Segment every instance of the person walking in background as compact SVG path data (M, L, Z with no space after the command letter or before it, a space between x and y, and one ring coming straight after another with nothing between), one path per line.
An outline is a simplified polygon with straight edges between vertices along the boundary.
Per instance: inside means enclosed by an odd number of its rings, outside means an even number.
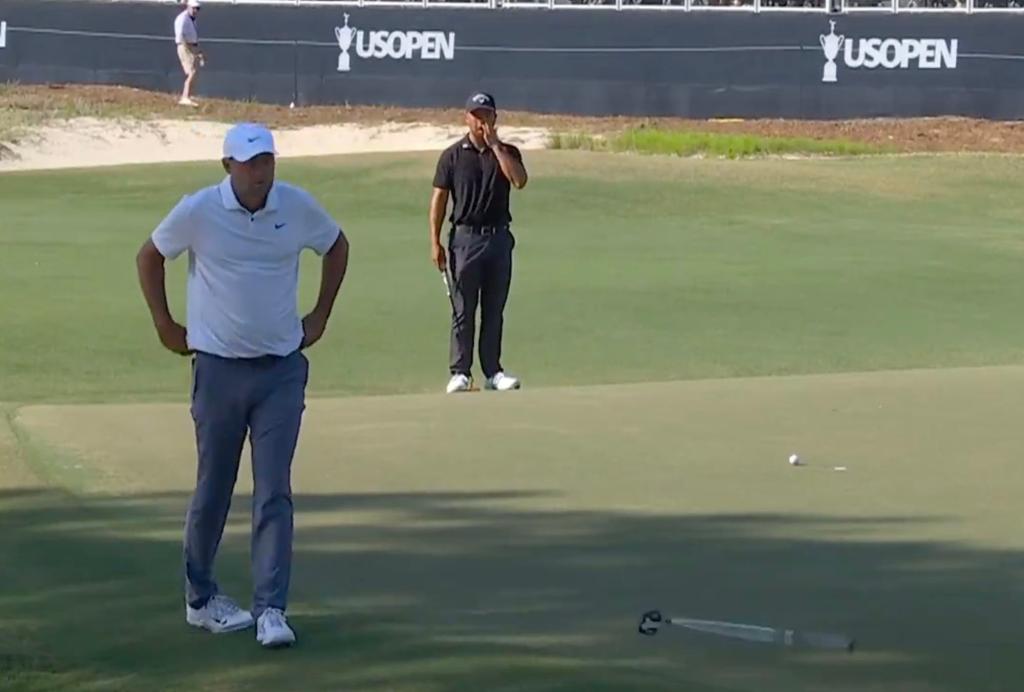
M176 18L174 24L175 39L178 57L185 74L185 79L179 105L194 107L198 105L191 97L192 90L199 67L205 67L205 56L200 48L196 20L200 7L200 0L187 0L185 9Z
M275 153L272 133L261 125L242 123L230 129L225 137L222 164L228 175L222 182L181 199L137 253L138 278L161 343L172 352L192 356L192 411L196 433L198 464L196 487L186 517L184 555L187 624L217 633L246 629L256 622L258 642L267 647L290 645L296 638L285 617L292 561L293 513L290 474L304 409L309 363L302 351L321 339L348 266L349 245L339 226L307 191L275 180ZM254 593L251 614L220 593L213 574L214 561L224 529L247 433L252 451L253 494L251 547ZM307 247L323 257L319 297L314 310L301 320L296 312L300 253ZM187 328L174 321L167 304L164 263L188 251Z
M502 371L501 358L503 316L512 278L512 253L515 241L510 229L510 186L521 189L527 184L527 174L519 148L500 141L495 126L497 116L495 100L491 94L476 93L467 100L465 114L468 133L441 154L436 168L429 214L432 262L440 271L449 273L453 314L450 345L450 377L446 393L469 391L472 387L472 368L477 304L481 306L479 353L486 389L505 391L520 388L520 380ZM441 242L441 232L450 196L452 203L447 257Z

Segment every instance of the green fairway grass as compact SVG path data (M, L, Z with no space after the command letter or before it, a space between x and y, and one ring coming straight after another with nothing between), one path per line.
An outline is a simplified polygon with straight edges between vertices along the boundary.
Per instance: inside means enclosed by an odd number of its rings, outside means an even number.
M326 338L311 351L310 397L295 467L296 551L290 612L301 641L292 651L263 652L248 632L213 637L184 626L180 561L182 521L195 474L194 438L187 406L188 361L161 350L136 283L133 255L180 195L221 179L217 163L0 174L0 691L161 690L545 691L990 692L1016 690L1024 676L1017 636L1024 618L1024 541L1018 528L1022 482L1020 413L1024 406L1024 229L1024 202L1011 192L1024 160L1011 157L943 156L731 161L559 151L526 153L532 183L514 198L517 267L506 322L505 365L527 383L520 393L445 396L449 308L441 280L429 262L426 216L434 154L369 155L279 162L279 177L308 187L344 225L353 247L349 275ZM654 607L672 615L847 633L859 641L855 654L818 653L738 643L667 627L652 640L636 633L640 613ZM244 603L248 600L250 471L245 461L218 564L219 582ZM183 319L185 258L170 265L171 301ZM317 259L303 260L302 305L312 305L317 287ZM786 460L795 451L808 465L794 468Z
M682 156L707 155L732 159L768 155L800 155L857 156L884 152L882 148L868 144L838 139L815 139L803 137L787 137L688 131L637 127L606 137L600 137L584 133L557 133L551 137L551 149L624 152L651 154L668 154Z
M533 183L513 204L517 245L515 277L507 315L506 366L525 375L530 386L674 380L688 378L1018 363L1024 354L1024 323L1018 316L1024 291L1022 260L1024 203L1005 189L1024 169L1020 158L937 157L799 161L699 161L561 152L528 154ZM0 190L0 310L5 324L0 333L0 400L16 402L182 398L187 391L187 367L160 350L136 285L134 252L181 194L220 179L217 163L4 175ZM317 161L281 161L279 175L311 188L343 223L352 243L351 271L326 340L312 352L314 392L352 394L438 391L447 377L447 303L441 280L429 262L425 215L434 155L355 156ZM182 318L184 259L170 265L172 300ZM304 266L303 304L311 307L316 289L316 259L310 254Z

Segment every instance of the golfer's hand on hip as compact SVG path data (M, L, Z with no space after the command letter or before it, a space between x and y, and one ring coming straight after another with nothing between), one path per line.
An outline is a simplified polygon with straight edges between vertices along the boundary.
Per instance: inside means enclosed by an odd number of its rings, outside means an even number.
M304 333L301 349L309 348L320 340L325 332L327 319L316 312L312 312L305 317L302 321L303 335Z
M433 243L431 249L431 255L432 261L439 271L445 271L446 267L446 254L443 246L439 243Z
M158 324L157 329L158 335L163 346L172 352L181 355L190 355L192 352L187 343L187 332L184 326L172 320Z

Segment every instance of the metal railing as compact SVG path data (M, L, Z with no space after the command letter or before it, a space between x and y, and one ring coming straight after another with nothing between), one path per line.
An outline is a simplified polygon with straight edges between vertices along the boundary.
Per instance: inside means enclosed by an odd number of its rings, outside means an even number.
M425 7L463 9L538 9L584 11L589 10L715 12L796 13L955 13L964 14L988 12L1024 13L1024 0L204 0L204 4L232 4L361 7ZM168 4L181 4L181 0L132 0Z

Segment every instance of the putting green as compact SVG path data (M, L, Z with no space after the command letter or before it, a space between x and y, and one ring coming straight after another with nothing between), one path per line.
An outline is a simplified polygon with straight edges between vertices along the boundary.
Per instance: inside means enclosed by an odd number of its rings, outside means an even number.
M30 535L53 547L66 541L78 558L67 571L87 576L68 592L69 573L30 561L35 582L0 599L0 606L31 622L60 662L90 670L89 679L126 676L113 690L148 684L242 689L258 680L287 686L301 669L304 689L409 690L500 689L916 690L995 689L1020 671L1014 644L1020 618L1018 505L1020 482L1018 414L1024 404L1024 368L1004 367L528 390L508 395L409 396L310 400L295 471L297 534L293 613L304 644L285 657L261 658L247 634L208 643L182 625L176 607L181 517L195 470L188 410L178 405L29 406L19 411L15 423L30 439L36 465L85 493L77 510L44 498ZM667 629L651 641L635 633L636 617L650 606L681 615L848 632L863 646L854 656L780 651ZM248 482L242 481L219 567L226 589L247 594ZM123 589L129 605L149 608L142 632L101 632L87 622ZM795 469L785 462L790 451L799 451L809 465Z
M958 498L977 485L981 501L988 505L996 476L976 471L1016 457L1017 436L997 432L1013 425L1024 395L1024 366L720 380L520 391L509 395L489 393L310 399L294 470L295 492L473 492L512 489L534 493L525 504L536 508L686 513L741 510L815 512L836 510L850 488L863 497L856 502L865 515L895 510L929 487L928 477L960 478L948 488ZM82 490L115 493L189 491L194 483L194 437L186 405L133 405L29 406L18 411L15 422L52 449L50 471ZM907 488L896 505L864 489L864 484L879 481L883 489L906 473ZM785 461L790 452L799 452L808 465L794 470ZM808 495L793 504L794 482ZM944 498L930 494L919 499L940 505ZM249 491L249 476L243 467L241 491ZM832 470L836 465L849 468L844 476ZM980 409L987 412L984 424L976 420Z

